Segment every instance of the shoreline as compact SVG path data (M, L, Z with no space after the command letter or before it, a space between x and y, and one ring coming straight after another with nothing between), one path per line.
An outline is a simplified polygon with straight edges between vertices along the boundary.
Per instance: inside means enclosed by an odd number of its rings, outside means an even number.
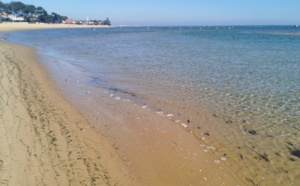
M29 30L44 29L50 29L69 28L110 28L114 26L96 25L82 25L64 24L41 24L43 23L38 24L22 23L10 23L2 22L4 23L0 23L0 32L8 32L25 30Z
M1 79L0 84L2 92L1 95L0 121L1 127L0 133L2 137L0 145L1 153L0 158L1 162L0 170L1 174L0 183L8 185L108 185L112 184L129 185L137 185L134 180L130 177L127 169L115 154L114 150L106 139L96 134L89 126L87 121L77 110L64 100L51 81L42 66L38 63L35 50L29 47L17 45L0 40L1 45L0 50Z
M136 185L200 185L237 185L246 183L235 176L225 162L215 163L215 156L212 151L207 153L198 145L208 145L206 144L201 144L190 134L179 126L175 125L167 118L161 117L147 109L143 109L132 103L121 99L122 105L115 97L105 94L101 94L99 100L102 104L102 108L98 113L99 120L95 121L91 119L87 121L85 116L80 116L80 120L83 120L80 127L75 127L73 132L77 130L77 141L83 140L82 146L86 148L87 142L105 141L105 144L92 143L87 146L99 152L107 151L113 158L107 156L101 159L105 162L109 162L114 165L106 166L103 170L115 168L109 176L113 179L118 180L121 185L134 185L140 183ZM79 111L63 98L64 95L57 89L52 80L43 69L43 65L37 61L36 53L30 48L1 41L1 50L7 54L10 52L6 46L14 46L13 49L17 55L10 54L11 57L18 59L19 62L24 64L24 59L25 53L19 54L25 48L30 51L31 56L30 61L36 61L26 65L33 71L34 78L33 85L38 84L42 84L41 88L34 88L42 92L46 92L45 97L52 97L51 101L47 100L44 105L49 106L53 104L64 113L72 113L77 116ZM73 114L72 117L67 117L63 119L67 122L61 125L55 127L58 128L72 128L73 118ZM50 142L58 141L64 143L68 140L68 135L65 139L62 135L60 138L51 138ZM40 118L42 113L38 112L38 108L31 111L36 118ZM89 134L83 134L79 131L89 131ZM89 161L95 162L94 158L90 156ZM36 102L32 105L40 106L40 102ZM19 30L25 30L31 28L24 28L18 27ZM8 28L5 31L13 31L16 29ZM52 134L51 129L46 132ZM96 161L95 165L102 164ZM52 115L57 113L49 111ZM26 127L31 127L29 122ZM58 130L57 133L65 133ZM24 67L20 72L25 71ZM43 139L48 138L39 136ZM66 153L61 150L60 153ZM51 161L49 165L51 168ZM55 125L55 119L53 125Z

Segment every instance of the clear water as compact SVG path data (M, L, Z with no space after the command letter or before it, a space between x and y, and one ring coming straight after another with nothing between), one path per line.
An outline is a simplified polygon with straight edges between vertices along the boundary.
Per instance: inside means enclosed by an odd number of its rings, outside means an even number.
M228 157L239 163L236 167L252 183L266 185L273 183L279 183L286 185L300 182L300 104L300 30L291 26L245 26L241 27L126 27L102 29L62 29L27 31L11 33L1 36L8 40L37 47L40 53L49 56L53 56L63 62L74 65L81 69L80 73L89 77L86 84L133 93L145 102L152 103L153 108L165 108L181 113L181 117L191 120L189 128L197 138L204 140L203 130L207 131L215 137L209 140L219 148L220 153L226 153ZM213 122L208 124L204 122L206 117L213 118ZM207 116L199 115L206 112Z

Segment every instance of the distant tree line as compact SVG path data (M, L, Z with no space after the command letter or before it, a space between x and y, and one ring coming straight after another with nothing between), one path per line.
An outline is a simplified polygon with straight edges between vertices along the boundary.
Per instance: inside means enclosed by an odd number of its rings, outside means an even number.
M108 17L107 19L106 17L106 21L105 19L103 24L105 25L107 25L111 26L111 22Z
M17 2L13 1L9 3L4 3L0 1L0 13L12 14L16 16L20 16L24 17L24 21L30 22L34 22L53 23L61 23L69 17L66 16L62 16L58 14L53 12L49 15L46 10L42 7L36 7L33 5L28 5L21 2ZM2 16L2 21L11 21L7 18L3 18ZM0 22L1 20L1 14L0 16Z

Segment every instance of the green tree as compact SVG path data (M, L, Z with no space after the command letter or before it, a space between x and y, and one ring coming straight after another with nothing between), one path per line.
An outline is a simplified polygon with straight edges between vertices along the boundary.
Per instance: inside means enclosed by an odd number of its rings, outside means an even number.
M18 15L23 15L26 20L30 21L30 18L34 18L33 17L37 18L40 22L51 23L60 23L64 20L67 19L67 16L62 16L56 13L51 13L51 15L48 14L46 10L42 7L36 7L33 5L28 5L21 2L17 2L13 1L10 3L4 3L0 1L0 12L4 12L8 14L13 14L11 13Z
M109 18L106 18L106 21L105 19L103 24L105 25L109 25L110 27L111 23L111 20L110 22Z
M49 15L48 15L47 11L43 8L41 7L37 7L35 11L35 14L40 21L43 22L48 23L52 22L52 17Z
M33 5L27 5L24 10L24 13L28 15L29 16L34 16L35 15L36 7Z
M35 11L35 15L38 17L48 15L47 11L43 8L41 7L37 7Z
M0 2L0 9L1 13L2 11L6 13L11 14L12 13L9 7L11 6L9 4Z
M23 10L25 10L26 6L24 3L20 2L16 2L12 1L9 5L9 7L12 13L16 14L18 15L23 13Z
M37 18L42 22L47 23L52 23L52 17L50 15L46 14L44 15L42 15Z
M6 11L6 5L2 2L0 0L0 12L5 11Z
M52 21L54 23L60 23L64 20L62 20L62 16L61 16L58 14L54 12L51 13Z
M69 18L66 16L61 16L62 20L63 21Z

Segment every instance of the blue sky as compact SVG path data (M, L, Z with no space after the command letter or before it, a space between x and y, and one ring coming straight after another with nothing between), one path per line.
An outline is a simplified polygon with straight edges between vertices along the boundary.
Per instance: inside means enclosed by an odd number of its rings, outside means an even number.
M51 0L20 0L26 4L31 4L44 7L49 13L54 12L64 15L74 19L86 19L87 15L91 19L104 19L108 17L114 25L202 25L289 25L300 24L300 0L126 0ZM0 0L6 3L11 1Z

